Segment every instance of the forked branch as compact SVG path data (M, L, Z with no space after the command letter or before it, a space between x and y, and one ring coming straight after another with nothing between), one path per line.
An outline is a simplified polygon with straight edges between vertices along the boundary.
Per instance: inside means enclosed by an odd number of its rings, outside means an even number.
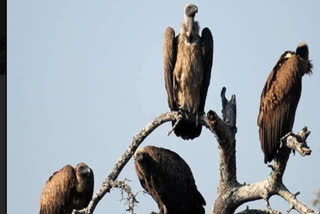
M156 118L138 133L133 139L131 143L125 152L117 162L114 167L111 173L107 177L100 188L94 196L87 207L81 210L74 210L72 214L92 214L96 206L108 191L109 192L112 187L112 185L119 175L123 168L131 158L138 147L149 134L162 124L169 121L176 121L179 117L179 112L169 112L160 115Z
M112 187L113 188L117 188L121 189L122 200L127 200L128 205L128 209L125 211L127 211L131 214L134 214L134 208L136 204L136 203L140 203L136 200L136 195L138 194L134 194L131 190L131 187L128 185L126 183L127 180L126 179L123 181L119 181L117 180L113 182ZM124 198L123 193L125 192L128 196L128 198Z
M236 108L235 95L229 102L225 97L225 89L223 88L221 95L223 106L223 122L215 113L215 116L210 118L209 124L213 124L210 128L216 133L216 137L219 144L220 170L220 178L217 197L211 214L225 214L234 213L239 206L247 202L262 199L266 200L269 210L273 212L271 209L268 201L270 197L276 194L285 199L289 204L289 209L294 209L301 213L305 214L314 213L314 211L305 205L296 198L296 195L291 193L282 182L282 180L291 151L293 149L300 153L303 156L311 154L311 151L307 145L306 140L310 133L306 127L304 128L297 134L289 133L281 139L281 147L279 150L278 159L271 165L272 171L268 177L264 180L256 183L242 185L236 180L235 141L235 130L236 132L235 122L230 125L230 121L236 121L236 118L228 118L231 117L235 117L237 113L224 113Z

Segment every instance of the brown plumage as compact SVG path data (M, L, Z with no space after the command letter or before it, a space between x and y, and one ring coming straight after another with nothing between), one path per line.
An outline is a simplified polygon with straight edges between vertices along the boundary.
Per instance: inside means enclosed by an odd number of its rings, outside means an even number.
M184 23L182 23L179 35L175 37L175 33L172 27L168 27L165 33L163 50L164 68L165 85L168 96L168 103L171 111L181 111L198 116L203 114L208 89L210 82L213 54L213 38L211 32L207 27L203 29L200 38L199 31L199 27L198 22L194 21L194 15L198 12L198 8L192 4L187 4L184 10ZM174 131L176 135L181 137L184 139L194 139L200 135L202 126L196 122L192 122L184 120L180 122Z
M58 171L53 174L46 183L41 195L40 200L40 214L70 214L73 209L81 209L86 207L90 201L92 197L94 184L94 178L93 171L84 163L79 163L74 169L71 165L67 165Z
M185 161L177 154L167 149L155 147L156 146L148 146L141 149L138 149L134 155L136 172L142 186L153 198L157 203L160 210L160 214L205 214L204 206L206 203L200 192L197 189L191 170Z
M306 43L302 43L297 46L296 52L287 51L282 55L270 74L267 80L261 95L259 116L257 121L259 128L259 135L262 149L265 156L265 163L270 162L277 157L277 151L279 148L281 138L286 134L292 130L294 122L296 109L300 98L302 85L302 76L305 74L311 74L312 66L308 56L308 47Z

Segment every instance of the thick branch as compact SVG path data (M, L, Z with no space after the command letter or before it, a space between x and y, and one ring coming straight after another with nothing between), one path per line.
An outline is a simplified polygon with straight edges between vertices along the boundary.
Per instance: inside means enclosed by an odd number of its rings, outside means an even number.
M179 112L169 112L161 115L156 118L138 133L133 139L131 143L125 152L115 165L112 171L105 180L100 188L97 192L93 197L88 206L88 207L78 211L74 210L72 214L92 214L96 206L106 193L109 192L112 187L113 182L115 181L123 168L131 158L138 147L149 134L159 126L165 122L177 120L179 117Z
M235 147L236 139L235 141L236 125L236 98L234 94L229 102L225 97L226 88L223 88L221 94L222 103L223 107L222 114L223 112L223 120L221 120L217 114L213 111L209 111L207 115L209 122L210 128L215 134L215 136L219 144L220 177L219 181L218 194L217 199L215 202L213 213L219 213L220 210L223 210L226 205L225 196L232 194L233 188L239 185L238 184L236 174L236 160Z
M235 150L232 148L235 148L236 119L236 98L234 94L229 102L225 97L226 88L223 88L221 94L222 103L223 107L222 114L223 112L223 121L214 111L210 110L207 115L207 118L204 118L205 123L204 125L211 130L214 134L219 144L220 164L220 177L219 182L222 183L227 182L231 186L237 186L236 175L236 161ZM220 184L219 183L219 187L224 185Z
M315 212L311 209L309 208L304 204L298 200L297 200L296 196L300 193L293 194L282 184L278 192L279 196L280 196L286 200L290 205L288 212L293 209L297 210L299 213L308 214L314 214Z

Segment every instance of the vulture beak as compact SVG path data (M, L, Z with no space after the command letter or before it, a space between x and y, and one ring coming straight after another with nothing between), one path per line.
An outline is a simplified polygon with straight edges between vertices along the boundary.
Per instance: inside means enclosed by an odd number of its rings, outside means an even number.
M198 13L198 7L195 5L193 5L191 17L195 17L195 14Z
M195 12L193 13L198 13L198 7L194 5L194 10Z

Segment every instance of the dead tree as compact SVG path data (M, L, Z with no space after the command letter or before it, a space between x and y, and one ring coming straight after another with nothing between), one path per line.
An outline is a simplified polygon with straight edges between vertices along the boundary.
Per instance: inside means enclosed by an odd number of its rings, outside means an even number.
M235 136L237 131L236 122L236 98L233 94L229 102L225 96L226 89L224 87L221 92L222 104L222 120L215 111L210 110L206 115L199 118L201 124L210 130L218 141L220 169L219 185L216 199L211 214L227 214L234 213L239 206L247 202L262 199L266 201L268 210L260 210L246 209L238 214L278 214L282 212L270 209L269 198L274 195L278 195L286 200L289 204L289 208L288 212L293 209L302 214L310 214L315 212L297 199L298 193L293 193L289 191L282 181L283 176L292 150L296 151L303 156L311 154L311 151L307 145L306 140L310 133L306 127L296 134L290 132L281 139L281 145L279 151L279 158L270 165L271 173L265 180L249 184L241 184L237 181L236 158L236 140ZM99 202L104 196L108 192L114 187L117 178L123 168L131 158L138 147L149 134L162 124L169 121L175 121L179 122L184 116L177 112L169 112L160 115L139 132L133 139L131 143L125 152L115 165L112 171L105 180L100 188L93 197L87 208L80 210L74 210L73 214L91 214ZM190 118L195 120L197 118Z

